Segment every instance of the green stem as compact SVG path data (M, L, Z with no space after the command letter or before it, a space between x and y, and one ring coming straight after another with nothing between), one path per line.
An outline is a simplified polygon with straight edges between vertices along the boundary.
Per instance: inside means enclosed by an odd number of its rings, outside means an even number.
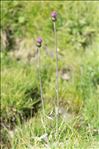
M46 129L45 118L45 109L44 104L43 93L42 84L41 75L41 71L39 70L41 70L40 66L41 64L40 53L40 49L36 49L38 50L38 73L40 85L40 93L42 106L42 110L43 118L42 116L43 124L45 131L46 133Z
M56 120L56 137L58 134L58 114L59 100L59 92L58 79L58 57L57 44L57 35L56 28L56 24L57 23L53 22L54 28L55 41L56 55L56 101L55 106Z

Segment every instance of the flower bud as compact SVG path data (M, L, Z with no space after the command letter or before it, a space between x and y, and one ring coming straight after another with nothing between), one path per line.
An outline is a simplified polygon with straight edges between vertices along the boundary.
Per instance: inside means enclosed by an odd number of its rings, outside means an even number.
M42 43L42 38L40 36L37 40L37 47L41 47Z
M56 21L57 19L57 13L54 11L51 13L52 21Z

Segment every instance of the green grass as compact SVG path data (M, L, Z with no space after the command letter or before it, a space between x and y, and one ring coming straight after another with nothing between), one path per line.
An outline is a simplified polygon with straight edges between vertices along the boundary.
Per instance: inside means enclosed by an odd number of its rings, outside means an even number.
M9 118L11 114L15 114L12 112L16 112L20 113L22 109L29 108L31 108L32 105L39 101L39 96L40 98L38 85L37 78L37 69L32 66L26 65L19 62L18 64L16 61L12 60L6 56L6 59L5 56L2 56L1 62L2 60L1 75L1 89L2 93L1 95L2 99L2 103L1 110L2 114L4 114L3 118L4 116L6 119L8 115Z
M34 39L38 36L43 36L43 46L41 49L41 69L40 69L43 87L43 94L46 114L48 115L54 110L56 96L55 87L55 68L56 64L55 59L55 53L54 38L50 14L52 10L56 10L58 13L57 30L58 42L59 64L59 91L60 107L65 109L65 114L69 114L72 118L64 120L64 113L61 113L59 119L59 133L56 139L55 136L55 119L51 120L46 117L44 122L47 127L46 134L47 132L47 143L44 139L40 139L45 133L44 127L42 121L42 110L40 102L40 96L39 79L37 67L37 59L34 59L33 63L29 63L23 60L18 61L10 56L9 52L1 51L1 108L0 116L1 114L2 138L2 148L7 149L7 148L16 149L45 149L47 144L52 149L60 148L65 149L95 149L99 148L99 136L98 132L99 126L99 119L98 121L99 113L99 39L99 2L66 1L62 2L61 1L53 2L24 2L13 1L15 2L2 1L1 30L5 32L8 28L12 29L12 37L14 40L18 39ZM68 81L62 79L61 71L65 68L70 68L70 80ZM47 56L44 49L45 44L47 44L49 49L54 53L54 57ZM16 47L15 43L12 47ZM30 115L32 111L33 115Z

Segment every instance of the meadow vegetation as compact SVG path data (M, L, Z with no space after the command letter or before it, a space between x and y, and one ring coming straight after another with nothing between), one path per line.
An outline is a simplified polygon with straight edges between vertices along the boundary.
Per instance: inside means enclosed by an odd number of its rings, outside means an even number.
M1 133L2 137L0 141L2 149L43 149L47 148L52 149L99 149L99 1L49 1L1 1L1 2L1 74L1 109L0 113L1 119L0 123L1 127ZM54 111L56 95L55 86L56 69L55 48L53 28L50 14L54 10L58 13L56 25L57 27L57 33L59 62L59 119L58 123L59 129L58 135L55 139L55 116ZM41 49L41 60L40 73L42 81L43 95L46 116L42 115L42 109L40 96L40 92L38 71L37 56L35 44L35 41L38 36L42 36L43 42ZM27 45L20 47L21 43L25 40ZM16 53L20 53L20 57L16 57ZM44 123L46 126L46 131L45 133ZM30 54L32 50L33 54ZM42 120L44 116L44 121Z

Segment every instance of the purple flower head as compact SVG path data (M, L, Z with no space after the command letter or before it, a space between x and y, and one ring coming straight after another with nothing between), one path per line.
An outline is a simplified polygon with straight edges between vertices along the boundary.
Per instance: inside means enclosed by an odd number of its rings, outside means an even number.
M51 13L52 21L56 21L57 17L57 15L56 11L54 11Z
M37 40L37 46L40 47L41 47L42 42L42 38L40 37L38 37Z
M37 40L37 43L41 44L42 42L42 38L40 36Z

